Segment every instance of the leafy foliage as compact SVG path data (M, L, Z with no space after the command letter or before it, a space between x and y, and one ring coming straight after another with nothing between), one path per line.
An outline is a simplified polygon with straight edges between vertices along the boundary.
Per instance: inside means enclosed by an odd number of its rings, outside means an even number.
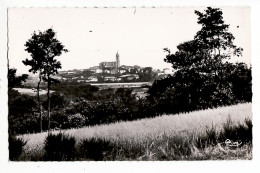
M22 62L26 65L32 66L31 67L29 71L30 72L36 73L37 71L42 70L42 74L45 76L46 75L54 74L53 75L58 73L57 69L61 68L61 63L55 59L53 59L57 56L61 56L62 52L67 52L68 50L64 48L60 41L56 39L56 34L53 29L49 29L43 32L39 31L38 33L36 32L33 33L31 38L25 44L26 48L25 50L30 54L32 58L31 60L27 59Z
M85 117L82 115L78 113L73 115L68 116L69 127L72 128L79 128L85 125Z

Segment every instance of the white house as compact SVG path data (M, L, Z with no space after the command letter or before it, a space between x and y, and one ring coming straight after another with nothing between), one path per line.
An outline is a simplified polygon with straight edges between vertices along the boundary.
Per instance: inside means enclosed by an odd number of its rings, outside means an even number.
M95 73L102 73L102 69L99 69L99 68L95 70Z
M106 76L105 78L104 76L104 81L116 81L117 79L117 77L113 76Z

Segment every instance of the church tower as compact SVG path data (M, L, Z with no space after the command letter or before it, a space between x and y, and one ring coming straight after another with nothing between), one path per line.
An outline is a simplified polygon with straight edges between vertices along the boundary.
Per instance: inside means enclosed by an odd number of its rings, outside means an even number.
M117 70L120 66L120 64L119 55L117 51L116 56L116 68Z

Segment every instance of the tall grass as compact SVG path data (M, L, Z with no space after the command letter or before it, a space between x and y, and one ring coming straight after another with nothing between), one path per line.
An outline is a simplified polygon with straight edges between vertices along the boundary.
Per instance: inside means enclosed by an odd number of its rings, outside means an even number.
M169 115L164 115L160 117L145 119L129 122L120 122L107 125L94 126L77 129L64 130L64 134L72 136L76 139L77 152L85 153L75 159L81 160L170 160L219 159L230 159L234 158L249 159L252 157L250 141L252 140L252 126L251 121L252 115L250 103L232 106L193 112L185 114ZM30 134L19 136L23 139L28 140L27 144L25 148L27 154L37 151L36 155L44 151L44 141L48 133L41 133L39 134ZM224 145L226 138L234 141L239 140L245 141L243 147L238 147L232 151L229 146ZM30 159L28 156L24 158ZM58 133L54 131L53 134Z

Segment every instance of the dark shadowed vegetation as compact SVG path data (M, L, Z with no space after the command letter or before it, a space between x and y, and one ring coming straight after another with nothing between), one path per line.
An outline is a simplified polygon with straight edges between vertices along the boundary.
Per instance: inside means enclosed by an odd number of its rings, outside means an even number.
M14 137L15 136L9 136L9 160L13 161L15 160L19 160L19 157L22 153L27 142L22 139Z
M55 134L53 134L49 133L45 141L45 145L44 147L45 151L44 160L57 161L68 160L72 160L74 156L75 152L75 146L76 142L75 138L61 133Z

